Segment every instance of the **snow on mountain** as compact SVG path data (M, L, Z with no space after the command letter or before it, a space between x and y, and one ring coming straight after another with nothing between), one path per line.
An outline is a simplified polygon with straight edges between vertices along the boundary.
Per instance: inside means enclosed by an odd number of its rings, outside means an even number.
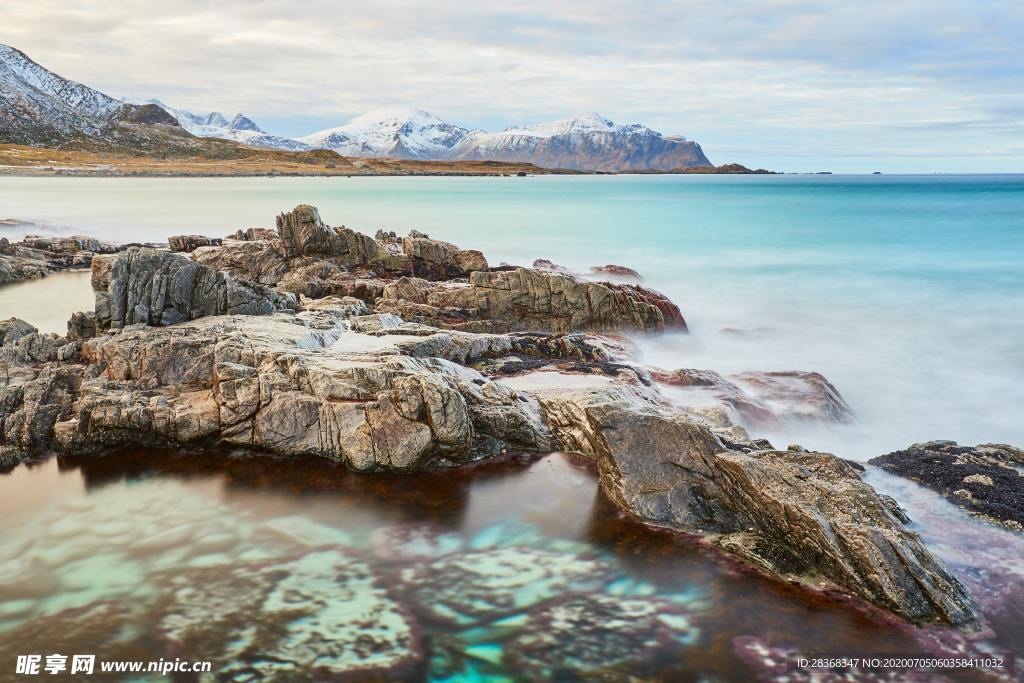
M145 102L156 104L173 116L185 130L199 137L211 137L231 140L256 147L296 151L311 149L306 144L292 139L267 133L258 127L252 120L240 113L230 121L219 112L197 113L172 107L153 97Z
M29 142L37 140L53 140L76 135L97 135L109 125L107 119L118 112L123 103L100 92L76 82L61 77L36 63L19 50L0 44L0 141Z
M312 147L331 149L345 156L370 157L388 156L404 158L434 160L485 160L527 162L546 167L586 170L668 170L683 167L711 165L696 143L677 138L670 138L639 124L619 125L596 113L527 126L516 126L497 133L466 129L443 121L433 114L418 109L398 112L376 112L363 115L344 125L315 133L298 139Z
M663 170L699 166L711 166L710 162L696 143L678 138L669 138L640 124L618 125L595 112L581 116L527 126L518 126L494 133L475 131L467 135L447 156L451 159L472 159L500 161L528 162L545 167L587 170L622 171L633 170Z
M360 116L345 125L320 131L297 139L313 148L331 149L344 156L371 157L386 156L415 159L442 159L469 131L459 126L447 123L430 113L421 110L411 109L396 111L375 111Z

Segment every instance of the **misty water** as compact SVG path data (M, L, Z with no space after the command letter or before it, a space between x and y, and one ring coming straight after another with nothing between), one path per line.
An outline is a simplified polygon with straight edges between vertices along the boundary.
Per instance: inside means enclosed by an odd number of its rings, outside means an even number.
M857 415L852 425L813 429L797 423L765 437L862 460L932 438L1024 445L1024 176L890 176L138 179L0 178L0 216L33 223L0 229L5 237L29 232L85 234L120 242L159 241L183 232L222 236L240 228L273 226L273 216L302 202L317 205L325 222L366 231L416 229L486 254L490 262L524 264L543 257L580 271L610 262L632 267L680 305L692 333L635 340L641 361L666 368L820 371L837 386ZM0 632L44 650L73 622L122 627L120 639L78 634L100 652L169 656L168 637L160 628L173 606L177 575L199 584L256 563L306 556L327 544L364 563L415 622L425 663L414 675L423 680L492 680L544 659L523 638L544 602L523 598L521 610L483 610L465 624L440 617L432 606L445 574L429 563L488 551L498 575L505 557L535 552L561 556L560 591L656 603L679 637L652 650L639 676L667 680L749 680L758 670L748 658L761 642L783 651L928 652L922 636L855 610L847 604L746 574L680 535L651 530L624 518L602 497L586 464L559 454L442 473L401 477L352 475L327 464L137 450L89 459L56 459L1 475ZM1022 536L976 521L931 492L868 467L868 481L901 502L928 543L977 596L996 633L979 646L995 652L1024 653ZM72 274L0 289L0 317L18 316L58 332L72 311L89 308L88 275ZM573 566L601 562L603 581L577 581ZM422 552L402 551L381 540L411 535ZM169 528L180 531L177 544L144 543ZM138 606L130 614L88 611L125 602ZM598 634L579 634L580 641L613 650ZM440 572L437 586L408 578Z

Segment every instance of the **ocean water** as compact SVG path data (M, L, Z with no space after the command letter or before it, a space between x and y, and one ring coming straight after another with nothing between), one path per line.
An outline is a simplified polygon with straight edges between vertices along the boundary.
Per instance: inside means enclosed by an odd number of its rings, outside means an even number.
M392 679L432 681L577 680L598 671L607 680L739 681L780 679L794 653L945 654L932 637L739 569L686 536L644 527L620 514L598 489L592 468L571 456L520 457L450 472L409 475L355 475L326 462L297 462L260 456L136 449L90 458L55 458L0 475L0 680L18 653L95 652L99 659L205 658L244 681L245 667L272 666L281 648L332 657L323 643L336 641L349 658L359 645L351 623L373 624L373 661L416 661ZM317 205L326 223L362 229L418 230L486 253L492 264L547 258L579 271L610 262L630 266L681 306L692 333L634 340L644 361L666 368L820 371L834 382L858 416L850 426L812 429L797 423L767 437L862 460L927 438L1024 444L1024 176L842 177L622 177L140 179L0 178L0 216L36 223L0 229L6 237L26 232L83 233L118 241L158 241L183 232L220 236L244 227L273 226L273 216L302 202ZM973 651L1017 658L1018 670L996 680L1017 680L1023 671L1024 537L976 520L918 485L869 468L867 480L907 508L916 530L974 594L994 630ZM85 274L74 274L0 289L0 319L16 314L53 331L88 302ZM944 672L948 680L993 680L975 671ZM279 595L288 596L290 611L274 607Z
M680 305L692 334L639 341L645 361L667 368L691 367L724 370L817 370L830 378L858 414L856 423L837 429L811 429L798 425L768 437L861 460L928 439L1024 444L1024 176L624 176L497 178L263 178L185 179L0 178L0 216L35 221L41 231L74 231L118 241L161 241L171 234L194 233L221 236L242 227L273 226L274 215L299 203L315 204L326 222L366 231L417 229L467 248L481 248L492 263L528 264L543 257L581 271L606 262L631 266ZM20 237L25 227L3 229Z

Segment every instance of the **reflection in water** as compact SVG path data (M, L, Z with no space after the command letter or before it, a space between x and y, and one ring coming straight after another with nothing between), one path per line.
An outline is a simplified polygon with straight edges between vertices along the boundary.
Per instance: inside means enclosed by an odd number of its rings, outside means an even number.
M74 270L56 272L40 280L32 280L0 286L0 319L15 317L25 320L46 333L66 334L68 320L74 312L94 310L94 297L90 282L90 270Z
M598 672L608 680L621 680L626 671L645 680L750 680L753 673L734 648L745 636L799 651L870 652L921 652L911 630L883 622L834 601L738 569L685 536L640 525L623 515L599 492L589 464L569 456L522 457L450 471L399 475L359 475L325 462L134 449L96 458L51 460L0 476L0 664L26 651L94 652L102 659L208 658L230 680L285 679L359 670L395 680L501 680L514 670L517 680L570 680ZM1019 628L1000 615L995 622L1002 647L1021 647ZM974 521L955 519L956 546ZM940 528L929 526L924 535L942 547ZM928 526L946 521L928 514L918 519ZM900 497L911 500L921 491L912 485Z

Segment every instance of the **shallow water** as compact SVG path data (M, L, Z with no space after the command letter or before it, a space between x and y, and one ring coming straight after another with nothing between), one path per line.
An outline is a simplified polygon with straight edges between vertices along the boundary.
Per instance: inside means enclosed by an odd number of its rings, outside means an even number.
M89 271L85 270L56 272L43 279L0 285L0 319L15 317L29 321L44 333L66 334L68 321L72 313L79 311L91 311L94 307L94 298L91 288Z
M369 566L377 586L417 627L411 647L423 662L406 680L498 680L512 672L522 681L544 656L523 646L532 632L516 620L577 594L660 606L679 640L637 660L610 664L605 680L619 680L626 672L646 680L750 680L755 673L736 656L734 637L751 636L802 652L921 653L922 647L910 632L833 601L737 570L686 537L646 527L622 517L598 491L588 463L562 454L483 465L458 471L400 476L352 474L327 463L151 451L124 451L99 458L51 460L0 475L0 517L6 521L0 539L0 662L15 653L93 648L98 659L156 659L181 655L168 625L181 618L181 581L200 594L228 577L232 601L245 604L245 566L337 551ZM589 622L564 633L605 653L614 651L618 640L600 632L588 641ZM331 569L301 562L304 582L330 581ZM233 635L227 630L205 639L202 652L223 652ZM94 610L112 606L132 608L127 616L115 611L90 617L88 634L73 626ZM1001 635L994 647L1021 646L1019 628ZM456 606L463 616L453 621L438 605ZM481 573L456 572L461 557ZM250 622L273 617L265 611L244 615ZM211 597L206 619L214 620L219 608ZM416 540L394 544L390 539L412 532ZM213 656L217 668L230 668L233 660ZM571 681L570 671L555 677Z

